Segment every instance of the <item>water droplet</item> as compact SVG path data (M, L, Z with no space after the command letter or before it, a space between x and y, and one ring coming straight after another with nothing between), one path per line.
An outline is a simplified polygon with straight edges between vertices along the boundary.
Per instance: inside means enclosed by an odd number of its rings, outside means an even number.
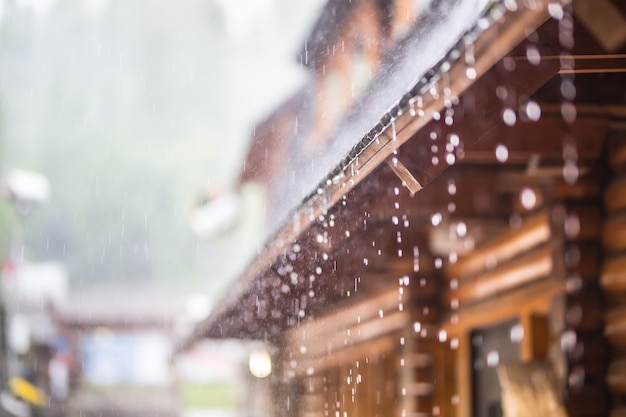
M499 363L499 352L494 350L495 351L490 351L487 355L486 361L488 367L496 367Z
M562 95L564 99L571 101L575 100L576 94L576 88L572 80L566 78L562 80L560 90Z
M504 3L505 7L509 10L512 11L516 11L518 7L517 5L517 1L515 0L505 0Z
M526 55L528 60L531 64L536 66L540 64L541 60L541 56L539 51L536 46L532 45L528 45L526 49Z
M578 179L579 174L579 170L576 164L572 162L568 161L569 162L566 162L563 168L563 177L566 183L570 185L572 185L576 183Z
M456 191L456 186L453 180L450 180L448 183L448 188L447 188L449 196L450 195L455 195L457 190Z
M458 349L459 345L459 339L455 337L450 339L450 345L451 349Z
M520 324L516 324L511 328L510 333L510 340L514 343L519 343L523 340L524 334L524 329L522 325Z
M516 113L511 109L506 109L505 108L502 114L502 119L507 126L514 126L516 122Z
M448 338L447 332L444 330L440 330L438 334L438 338L441 343L442 341L442 343L447 341L447 336Z
M521 190L520 195L520 201L523 207L527 210L532 210L536 206L537 202L537 196L534 190L526 187Z
M460 237L464 237L467 233L467 227L465 223L461 222L459 222L456 227L456 234Z
M558 20L562 20L564 16L564 14L563 9L561 4L556 2L552 2L548 4L548 9L550 16L554 19Z
M504 145L499 143L496 147L495 151L496 159L501 163L505 163L508 159L509 155L508 148Z
M563 102L561 105L561 114L563 118L566 122L571 123L575 122L577 117L577 112L576 108L574 104L570 102Z
M527 118L532 121L536 121L535 122L539 120L541 116L541 109L538 103L537 103L533 101L528 101L525 106L524 109Z
M564 223L564 228L566 236L570 239L574 239L579 235L580 231L580 221L578 216L574 214L570 214L566 219Z

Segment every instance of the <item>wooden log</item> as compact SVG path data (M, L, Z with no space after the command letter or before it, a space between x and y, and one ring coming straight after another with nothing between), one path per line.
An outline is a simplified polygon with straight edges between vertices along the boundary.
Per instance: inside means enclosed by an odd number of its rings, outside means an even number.
M408 383L406 387L402 387L404 395L415 397L429 397L433 395L434 389L434 384L432 381L428 382L420 382L416 381L409 384Z
M410 315L406 312L393 312L370 320L357 325L346 328L342 331L327 334L319 338L311 338L307 336L305 341L292 345L297 356L299 352L302 356L314 356L327 354L353 346L367 341L374 344L373 340L393 332L406 328L410 326Z
M606 379L606 382L609 388L612 393L621 394L626 394L626 358L615 358L611 363L609 367Z
M603 236L603 245L606 250L610 252L618 252L626 249L626 213L620 212L608 217L605 221Z
M453 312L442 324L442 328L450 335L460 336L476 327L482 326L486 323L503 321L519 317L520 312L524 310L547 314L550 302L565 292L566 284L564 280L540 280L532 284L498 296L477 304L461 306L458 312Z
M347 328L379 316L381 311L383 314L395 311L399 311L399 304L410 297L401 295L398 288L394 288L355 305L345 307L339 310L313 321L291 329L286 334L286 339L290 345L299 345L309 340L319 340L325 338L327 334L332 334L343 331Z
M553 250L549 245L543 247L533 251L523 256L510 261L489 272L482 274L475 279L467 282L461 281L457 290L449 291L446 296L448 302L461 304L484 299L509 290L514 289L522 285L538 279L548 277L552 271L553 267Z
M604 324L604 306L603 301L600 295L597 291L584 289L576 294L567 294L566 299L565 322L565 326L569 329L581 331L590 331L601 330Z
M422 323L436 323L439 319L441 315L441 308L438 302L436 304L432 303L418 303L414 304L411 310L411 314L412 320Z
M622 132L614 133L612 137L608 140L608 153L607 151L609 165L612 171L616 172L623 171L626 166L626 135Z
M434 404L432 393L427 394L428 387L414 386L416 387L407 386L406 389L407 392L406 397L412 397L412 401L410 401L407 411L407 416L421 416L419 417L428 416L432 416L432 412ZM423 390L424 394L422 395L413 395L413 392L418 391L419 393L419 390ZM400 395L402 395L402 389L400 389ZM411 393L408 391L411 390Z
M598 385L585 385L580 387L570 387L566 404L566 408L570 417L595 417L605 416L608 410L608 397L604 386Z
M373 342L349 347L319 356L308 355L296 360L293 370L298 375L317 374L341 366L348 364L354 364L358 361L373 363L379 361L391 352L397 349L398 345L398 338L390 337L384 337Z
M415 274L411 279L410 287L409 288L411 295L411 299L419 303L427 300L431 300L440 293L440 287L439 280L434 276L425 276L421 274Z
M578 333L575 346L565 352L565 356L567 363L568 373L576 372L580 372L585 379L593 379L598 380L605 376L609 360L609 354L607 346L601 335L590 336L582 333Z
M583 244L569 248L575 252L567 254L567 248L566 250L564 262L567 268L566 269L568 277L580 277L585 283L597 283L600 279L602 264L602 251L598 244L592 243L594 244ZM575 259L567 259L572 257Z
M460 279L501 263L545 242L550 238L551 230L549 211L545 210L525 221L521 227L496 238L476 249L466 256L460 258L456 263L447 265L444 271L444 276L450 279Z
M606 188L605 191L604 202L605 208L608 213L612 213L619 210L626 208L626 175L622 174L623 175L616 176Z
M605 317L606 323L604 331L605 336L611 345L618 347L626 347L626 306L619 306L608 311Z
M605 260L602 270L601 277L601 284L605 293L610 297L619 293L626 292L626 254L622 253Z
M602 231L603 221L603 216L602 209L599 204L576 204L566 206L567 216L564 225L565 236L570 240L582 241L583 240L596 240L600 235Z

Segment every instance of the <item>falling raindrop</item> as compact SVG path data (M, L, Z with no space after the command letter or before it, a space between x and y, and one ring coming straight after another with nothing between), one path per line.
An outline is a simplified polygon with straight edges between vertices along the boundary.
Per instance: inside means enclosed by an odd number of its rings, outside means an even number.
M574 162L568 161L563 165L563 177L566 183L572 185L576 183L578 179L579 175L579 170L577 166Z
M501 163L505 163L508 159L509 155L508 148L504 145L499 143L496 147L495 151L496 159Z
M456 234L460 237L464 237L467 233L467 227L465 223L461 222L459 222L456 227Z
M563 8L561 4L557 2L550 2L548 5L548 11L550 15L553 19L559 20L563 20L564 14Z
M526 53L529 63L536 66L540 64L541 60L541 56L539 51L536 46L532 45L528 45L526 49Z
M535 122L539 120L541 116L541 109L538 103L537 103L533 101L529 101L524 105L524 110L526 117L530 120Z
M456 193L456 185L454 181L455 180L449 180L447 190L449 195L455 195Z
M516 115L514 111L511 109L507 108L503 111L502 115L502 119L507 126L514 126L516 122Z
M531 210L536 207L537 201L537 196L534 190L525 186L520 193L520 201L523 207L527 210Z

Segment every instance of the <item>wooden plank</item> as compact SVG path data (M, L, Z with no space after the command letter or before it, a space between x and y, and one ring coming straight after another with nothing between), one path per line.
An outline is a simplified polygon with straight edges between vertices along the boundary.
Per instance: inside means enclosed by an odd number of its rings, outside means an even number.
M601 275L601 283L604 290L609 296L617 295L626 291L626 254L623 253L618 255L605 259Z
M606 322L604 333L606 338L613 346L620 347L626 347L626 306L619 306L607 311L605 318Z
M413 194L419 192L423 187L419 182L403 164L396 158L392 157L390 160L389 157L386 161L388 165L397 176L401 180L403 185Z
M614 132L611 136L608 141L608 150L607 154L608 158L609 166L614 172L621 172L626 165L626 132L621 131L619 132Z
M626 20L617 7L607 0L575 0L573 3L576 16L594 36L607 52L612 52L617 50L626 43Z
M586 417L591 416L596 417L605 416L608 410L608 400L606 390L603 385L584 385L580 386L570 386L568 392L568 397L566 401L566 406L569 417Z
M579 118L574 121L573 126L564 121L562 117L556 118L545 116L537 121L527 121L520 119L512 126L508 126L502 122L487 131L475 145L465 151L464 160L468 162L485 163L498 163L495 153L496 146L501 143L505 144L508 151L507 163L526 163L535 156L541 159L562 164L563 158L563 145L561 140L553 140L553 138L561 138L571 134L577 146L578 163L583 166L598 159L610 122L610 118Z
M317 374L336 367L348 364L353 364L357 361L365 361L376 362L386 354L395 350L399 344L399 338L390 336L381 338L373 343L362 344L348 347L344 349L334 351L330 353L315 357L305 357L297 361L293 370L299 375Z
M365 342L374 343L373 340L388 334L410 326L409 315L406 311L390 313L381 318L375 318L357 325L346 328L344 330L326 334L324 337L317 338L313 338L306 336L306 340L300 340L300 342L292 343L294 356L301 357L323 355Z
M610 252L618 252L626 249L626 213L616 213L606 219L604 226L603 239L603 245L606 250Z
M535 282L531 285L503 294L496 298L489 299L479 304L462 307L457 311L451 313L442 323L441 328L446 331L450 337L461 335L477 327L484 326L489 323L499 322L519 317L521 311L531 311L541 314L547 314L552 298L557 295L565 293L567 283L563 280L552 279Z
M611 363L609 367L606 379L607 384L611 392L621 394L626 394L626 358L615 358Z
M349 327L353 327L359 323L364 323L372 319L379 317L381 310L383 315L393 311L399 311L399 305L404 300L408 300L408 293L405 297L399 293L398 286L394 289L378 295L356 305L347 307L309 323L303 324L288 330L284 336L290 345L298 346L309 341L324 339L327 335L342 331Z
M608 186L606 187L604 200L605 208L608 213L612 213L626 208L626 175L618 175L613 178Z
M547 241L550 238L551 230L549 211L545 210L525 221L522 226L490 241L473 250L471 253L458 259L456 263L448 264L443 271L444 275L447 279L460 279L465 276L473 275L482 270L486 269L490 265L496 265Z
M503 292L510 290L538 279L548 277L553 269L553 250L551 246L545 245L543 247L509 261L490 271L481 274L471 281L460 281L458 289L446 292L445 297L448 302L456 301L460 305L474 301L479 301Z
M547 358L550 337L547 318L545 315L538 315L531 311L526 311L521 316L521 321L524 331L524 336L521 342L520 360L524 361L542 360Z

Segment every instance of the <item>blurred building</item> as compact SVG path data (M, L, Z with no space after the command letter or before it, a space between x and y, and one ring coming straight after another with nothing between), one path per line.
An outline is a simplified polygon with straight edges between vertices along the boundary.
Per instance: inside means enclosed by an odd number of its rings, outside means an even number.
M435 1L330 1L324 10L300 57L312 71L311 83L257 127L242 181L260 180L267 188L269 231L267 244L208 318L196 328L181 350L202 338L258 340L270 344L272 414L290 416L500 416L524 408L526 415L615 416L625 414L624 355L624 257L626 229L624 180L626 145L624 95L626 91L626 7L614 0L565 2L453 0Z
M118 285L103 284L74 288L70 291L66 302L54 309L53 314L60 336L66 343L57 358L59 366L65 366L68 380L63 406L68 415L177 416L180 412L179 392L171 362L172 341L179 337L194 322L189 313L189 301L195 292L177 287L160 287L154 284Z

